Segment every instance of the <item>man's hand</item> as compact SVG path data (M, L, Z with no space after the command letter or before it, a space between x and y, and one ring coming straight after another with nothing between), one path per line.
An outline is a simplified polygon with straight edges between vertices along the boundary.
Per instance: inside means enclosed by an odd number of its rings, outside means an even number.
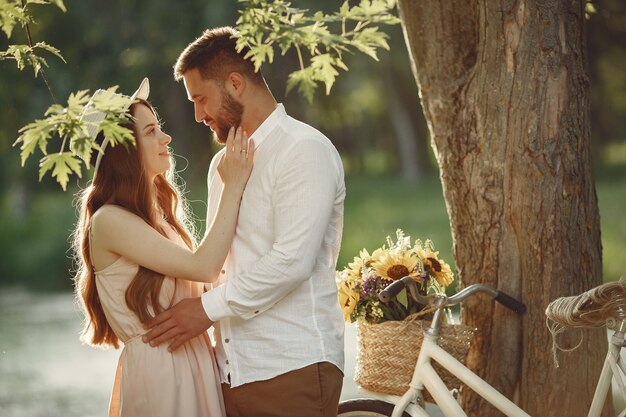
M142 337L144 343L148 343L154 347L170 340L168 351L172 352L192 338L197 336L211 327L214 323L207 316L202 305L200 296L183 300L169 309L159 314L152 320L145 324L146 329L152 329Z

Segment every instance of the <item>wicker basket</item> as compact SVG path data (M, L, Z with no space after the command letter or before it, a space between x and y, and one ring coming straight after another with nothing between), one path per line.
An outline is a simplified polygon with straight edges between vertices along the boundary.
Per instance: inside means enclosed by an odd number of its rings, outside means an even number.
M367 390L386 394L401 395L408 391L423 338L423 332L422 325L427 326L425 322L410 317L402 321L389 321L378 324L358 323L358 346L354 381ZM475 331L467 325L455 324L441 326L439 344L444 349L461 362L464 363ZM449 389L459 389L462 384L458 379L440 367L437 363L433 361L433 366ZM426 401L433 401L430 395L425 389L424 394Z

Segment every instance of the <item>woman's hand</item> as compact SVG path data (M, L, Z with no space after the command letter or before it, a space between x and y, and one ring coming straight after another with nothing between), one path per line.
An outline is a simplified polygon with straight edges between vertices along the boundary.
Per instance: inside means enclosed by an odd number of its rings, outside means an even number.
M252 171L255 149L253 140L248 138L247 132L243 131L242 127L235 128L231 127L227 139L225 152L222 156L217 168L219 174L226 187L234 187L243 190Z

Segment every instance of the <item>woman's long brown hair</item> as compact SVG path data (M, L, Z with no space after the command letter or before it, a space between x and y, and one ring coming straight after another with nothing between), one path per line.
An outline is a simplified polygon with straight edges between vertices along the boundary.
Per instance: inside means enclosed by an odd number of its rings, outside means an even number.
M126 146L108 146L93 182L79 194L79 219L73 234L73 248L78 268L74 279L76 296L84 310L85 318L81 339L88 344L118 347L120 342L106 319L97 291L90 245L90 222L94 213L105 204L114 204L123 208L138 216L164 236L168 236L159 225L159 220L163 217L178 233L190 249L194 246L192 225L187 216L188 208L186 202L180 195L174 176L173 160L167 177L162 174L157 175L154 183L150 183L145 176L137 148L131 145ZM126 291L125 300L129 307L143 323L152 317L151 311L157 314L164 309L159 303L159 294L164 278L162 274L141 266ZM129 111L132 117L137 106L145 105L156 115L152 106L146 100L140 100L131 106ZM127 127L132 129L137 140L138 135L134 124ZM141 147L140 141L136 140L136 147Z

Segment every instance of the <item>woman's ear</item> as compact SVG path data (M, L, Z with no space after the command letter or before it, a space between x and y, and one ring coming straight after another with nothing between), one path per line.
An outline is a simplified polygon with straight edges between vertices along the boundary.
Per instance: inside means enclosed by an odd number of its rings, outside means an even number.
M232 96L237 97L241 97L246 89L247 84L246 79L241 73L233 71L228 76L226 84L226 89Z

